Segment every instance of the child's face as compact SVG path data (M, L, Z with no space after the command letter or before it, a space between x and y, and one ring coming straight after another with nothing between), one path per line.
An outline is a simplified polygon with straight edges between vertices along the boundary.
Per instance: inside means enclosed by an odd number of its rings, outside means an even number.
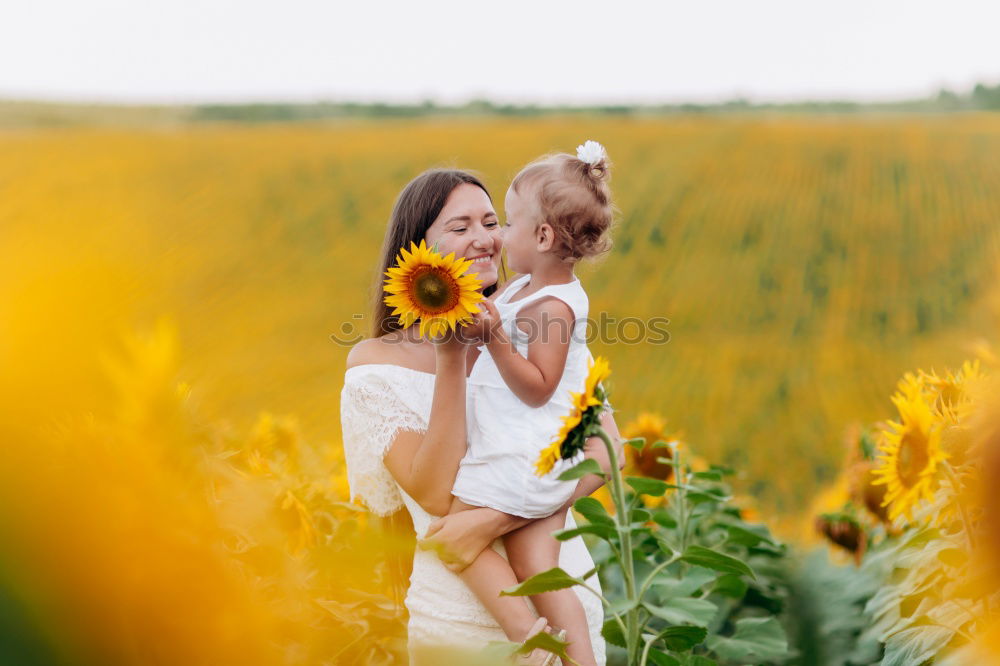
M439 252L444 255L454 252L456 258L472 259L473 263L467 273L476 273L484 289L497 283L502 242L502 233L496 213L486 193L475 185L464 183L452 191L440 213L424 235L428 247L437 243Z
M528 201L511 187L506 193L505 202L506 225L503 230L503 243L507 253L507 259L510 269L517 273L528 273L532 272L533 263L538 254L538 241L536 235L537 225L533 208Z

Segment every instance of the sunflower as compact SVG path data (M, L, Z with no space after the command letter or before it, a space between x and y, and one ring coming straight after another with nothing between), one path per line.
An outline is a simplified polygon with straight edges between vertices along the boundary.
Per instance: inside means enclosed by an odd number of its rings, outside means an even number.
M889 515L885 505L885 498L887 490L884 484L876 485L875 465L870 460L862 460L852 464L848 470L849 489L851 500L864 507L877 519L882 522L889 522Z
M644 412L639 414L636 420L626 425L622 432L623 437L630 439L641 437L646 440L641 451L628 446L627 453L632 467L640 471L643 476L664 480L670 480L673 474L673 466L668 463L660 462L658 458L672 459L672 453L670 447L652 448L657 441L669 441L677 438L677 435L668 433L665 420L658 415L652 413Z
M479 290L482 285L476 274L464 274L473 262L468 259L456 259L453 252L443 257L434 250L426 247L425 241L421 240L420 244L412 243L409 251L401 249L396 265L387 271L384 289L389 295L383 300L387 305L394 308L392 315L398 315L403 329L420 320L419 334L424 337L430 336L435 337L449 330L455 330L456 326L471 321L471 315L480 311L477 304L483 297Z
M941 448L941 428L930 406L921 394L912 393L908 395L898 393L892 398L901 416L900 422L889 421L887 430L881 432L879 447L879 465L874 473L876 477L872 484L888 486L883 505L890 506L889 519L894 520L903 513L908 520L912 519L912 508L922 499L931 500L936 486L935 474L939 465L948 457Z
M551 443L541 451L539 458L536 463L536 475L543 476L551 471L558 460L564 457L562 453L564 444L572 438L573 431L578 428L586 410L580 408L577 397L583 395L574 393L574 403L569 414L561 417L562 424L558 433Z
M588 362L588 375L585 381L584 393L587 397L591 404L598 404L596 397L597 389L599 384L607 379L611 372L609 362L603 356L599 356Z
M588 362L588 375L585 379L583 392L570 392L571 409L569 413L561 417L562 425L552 442L541 451L535 467L536 475L541 476L550 473L557 461L571 458L584 448L587 430L599 423L599 413L603 410L605 394L600 383L610 375L610 368L607 360L601 356Z
M972 410L972 397L970 393L975 390L975 385L983 380L984 376L978 359L972 362L965 361L958 373L947 372L947 374L939 377L935 372L924 373L924 382L931 391L932 403L940 416L951 423L956 424L970 415Z

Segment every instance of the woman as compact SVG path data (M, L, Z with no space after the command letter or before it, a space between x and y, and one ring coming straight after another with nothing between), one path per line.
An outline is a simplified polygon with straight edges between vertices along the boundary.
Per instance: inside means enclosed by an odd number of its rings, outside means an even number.
M466 511L431 522L448 511L456 470L466 450L466 378L479 352L476 346L453 334L433 343L417 336L416 326L403 330L383 301L378 280L373 337L356 345L349 353L341 402L341 418L352 499L358 497L377 515L388 515L405 506L410 513L417 536L426 536L415 556L405 604L410 614L408 629L411 660L417 662L422 647L440 645L481 647L494 640L507 640L495 621L454 572L469 564L483 548L491 546L503 553L498 537L530 521L485 508ZM393 264L399 249L422 239L445 254L471 259L488 297L496 291L502 241L498 219L486 187L473 175L457 170L429 170L404 187L393 210L383 246L379 277ZM593 561L579 536L562 545L559 565L573 575L580 576L593 569ZM604 662L604 644L600 634L604 614L599 601L588 591L576 588L586 609L593 644L600 663ZM580 481L571 502L594 491L602 481L590 474ZM595 457L607 468L608 460L597 440L593 442ZM615 423L609 414L604 419L605 428L617 438ZM599 587L595 574L587 582ZM575 526L569 513L566 527Z

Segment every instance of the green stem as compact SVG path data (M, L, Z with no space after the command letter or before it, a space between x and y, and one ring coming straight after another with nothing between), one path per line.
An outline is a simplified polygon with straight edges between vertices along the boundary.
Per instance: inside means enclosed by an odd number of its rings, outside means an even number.
M639 592L639 599L643 598L646 592L652 583L656 575L665 568L677 560L678 556L676 554L660 564L649 574Z
M608 608L614 618L619 625L624 636L627 630L625 625L620 615L610 610L611 602L599 592L582 581L577 585L579 585L599 598L603 605Z
M687 536L688 518L686 498L686 479L682 477L680 455L679 448L674 447L672 451L672 465L674 469L674 477L675 483L678 487L676 492L678 519L679 541L679 551L682 556L686 549L687 543Z
M655 636L650 635L644 646L642 654L639 662L639 666L645 666L647 662L648 658L649 651L652 645L655 640Z
M606 446L610 464L610 476L612 487L612 496L616 509L616 525L621 545L621 558L626 597L632 607L626 614L625 621L626 627L625 638L628 655L628 664L633 665L637 663L639 643L641 639L641 630L638 611L639 598L637 596L631 537L630 511L626 499L622 475L618 463L618 457L613 444L604 429L598 426L595 434L600 437Z

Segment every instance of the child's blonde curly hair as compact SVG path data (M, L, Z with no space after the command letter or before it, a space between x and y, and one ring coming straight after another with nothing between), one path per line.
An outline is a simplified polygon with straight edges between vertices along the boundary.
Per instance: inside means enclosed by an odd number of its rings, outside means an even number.
M608 183L610 176L610 164L605 154L597 163L589 163L569 154L557 153L540 158L523 168L512 181L511 187L520 196L526 187L535 188L538 216L536 224L547 223L554 229L557 254L567 262L597 256L609 250L612 244L609 233L615 213Z

